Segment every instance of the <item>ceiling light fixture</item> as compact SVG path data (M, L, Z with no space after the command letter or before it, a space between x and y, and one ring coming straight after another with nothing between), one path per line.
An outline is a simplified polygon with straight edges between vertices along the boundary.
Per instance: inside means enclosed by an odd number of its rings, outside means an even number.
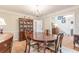
M39 5L32 6L33 8L33 14L37 17L41 16L40 15L40 9L41 9Z
M41 5L34 5L30 6L30 7L33 13L36 17L39 17L43 11L46 7L47 6Z

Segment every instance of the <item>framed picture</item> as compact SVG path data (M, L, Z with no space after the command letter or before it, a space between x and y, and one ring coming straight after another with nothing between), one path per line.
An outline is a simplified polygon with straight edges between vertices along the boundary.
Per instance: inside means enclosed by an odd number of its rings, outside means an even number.
M61 18L62 17L58 16L58 20L61 20Z
M58 16L58 20L61 20L63 16Z
M61 23L66 23L66 21L67 20L63 19L62 18Z
M66 23L66 21L64 16L58 16L58 20L61 20L61 23Z
M62 17L61 23L66 23L66 20L64 16L63 15L63 19Z

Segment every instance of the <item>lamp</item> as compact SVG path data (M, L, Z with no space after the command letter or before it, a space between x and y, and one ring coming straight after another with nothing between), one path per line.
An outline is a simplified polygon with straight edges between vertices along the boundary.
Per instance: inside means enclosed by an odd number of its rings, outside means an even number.
M0 18L0 34L4 33L3 32L3 26L6 25L6 24L3 18Z

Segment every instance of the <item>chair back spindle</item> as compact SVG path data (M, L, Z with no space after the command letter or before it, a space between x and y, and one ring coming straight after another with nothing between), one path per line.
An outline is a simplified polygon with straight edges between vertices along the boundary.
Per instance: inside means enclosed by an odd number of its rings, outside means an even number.
M57 37L56 46L56 51L57 53L60 47L60 51L61 53L62 42L64 35L63 33L59 33Z

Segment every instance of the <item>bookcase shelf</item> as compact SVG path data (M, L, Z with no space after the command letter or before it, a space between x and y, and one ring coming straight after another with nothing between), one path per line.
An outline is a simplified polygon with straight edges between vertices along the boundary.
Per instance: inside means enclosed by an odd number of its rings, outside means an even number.
M32 19L20 18L19 19L19 41L21 41L25 40L25 34L24 36L25 32L25 31L30 33L33 34L33 20Z

